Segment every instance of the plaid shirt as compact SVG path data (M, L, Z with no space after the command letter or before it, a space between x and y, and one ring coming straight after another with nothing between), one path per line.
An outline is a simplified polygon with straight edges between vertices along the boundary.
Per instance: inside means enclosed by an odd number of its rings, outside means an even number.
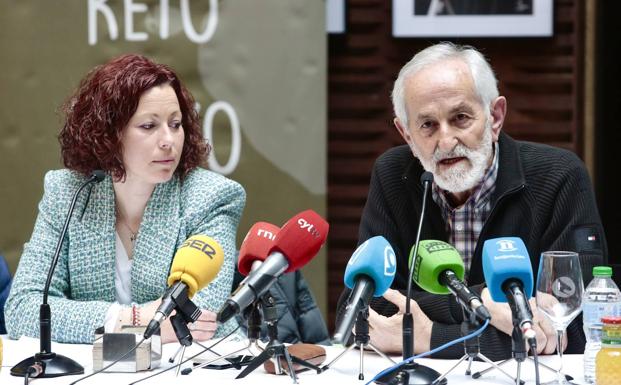
M481 182L474 188L472 193L466 202L461 206L457 208L452 207L446 196L446 192L438 187L435 182L433 183L432 194L433 199L440 208L446 225L446 229L449 236L449 243L455 247L463 258L465 269L465 278L468 277L471 262L481 230L491 210L491 197L495 187L498 169L498 145L494 142L494 158L491 166L487 171Z

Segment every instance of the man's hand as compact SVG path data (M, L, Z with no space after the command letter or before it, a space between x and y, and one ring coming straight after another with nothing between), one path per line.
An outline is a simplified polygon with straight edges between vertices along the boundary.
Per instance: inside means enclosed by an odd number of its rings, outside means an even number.
M490 313L492 317L491 316L490 324L506 334L511 335L513 330L512 315L511 310L508 303L499 303L492 300L487 287L481 292L481 296L483 303Z
M555 352L556 346L556 332L549 321L545 316L538 308L534 298L531 298L529 302L533 316L533 329L536 333L537 349L537 353L542 354L551 354ZM510 307L507 303L499 303L492 300L488 288L484 288L481 294L483 302L489 311L492 317L490 323L492 326L510 336L511 336L513 329L512 315ZM567 338L565 335L563 343L563 351L567 345Z
M407 298L396 290L388 289L384 296L384 298L398 307L398 312L389 318L381 315L369 308L369 334L373 345L383 352L401 354L403 349L402 332L402 327L403 315L405 312L405 299ZM420 353L430 350L430 345L432 322L422 311L415 301L411 299L410 304L410 308L414 321L414 341L415 353Z
M552 354L555 352L557 344L557 332L548 318L542 310L541 310L558 303L558 300L551 295L539 292L537 300L533 297L529 301L533 315L533 321L538 327L544 331L547 339L546 347L543 351L543 354ZM562 351L566 350L568 343L567 334L564 332L562 343ZM538 342L538 348L539 346L539 340Z

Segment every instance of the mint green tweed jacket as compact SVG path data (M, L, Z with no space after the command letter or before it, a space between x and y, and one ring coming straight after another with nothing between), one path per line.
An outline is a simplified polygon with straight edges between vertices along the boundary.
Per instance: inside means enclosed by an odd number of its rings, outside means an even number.
M241 185L218 174L202 169L195 169L182 181L176 176L167 182L157 185L146 207L135 246L131 274L132 301L139 304L158 299L166 291L170 265L177 248L191 235L204 234L214 238L223 248L225 255L223 266L215 279L193 297L193 301L201 308L217 311L230 294L234 271L236 231L245 202L245 193ZM110 176L93 186L90 197L86 188L77 203L51 284L48 301L52 312L52 339L59 342L78 343L91 343L94 338L94 330L103 324L107 310L115 300L115 199ZM8 334L14 339L22 335L39 337L39 308L46 277L73 193L85 178L67 169L47 172L44 182L44 194L39 206L39 212L31 239L25 245L5 308L5 317ZM233 321L219 327L216 336L221 336L238 325Z

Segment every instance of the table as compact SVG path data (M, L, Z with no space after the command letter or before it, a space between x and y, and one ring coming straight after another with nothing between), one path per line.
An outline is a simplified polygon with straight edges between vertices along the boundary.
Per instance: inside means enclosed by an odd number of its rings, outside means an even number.
M353 384L363 385L376 374L390 365L387 360L371 352L364 352L364 381L358 381L359 351L353 350L346 354L327 371L319 375L313 372L304 372L299 374L299 385ZM269 374L260 367L243 379L235 380L238 371L234 369L220 370L199 369L186 376L176 376L173 370L139 384L233 384L240 385L251 384L288 385L292 384L291 378L285 375L279 376ZM9 375L10 367L23 359L36 353L40 347L38 339L25 338L15 341L3 336L4 350L4 360L0 375L0 384L4 385L23 384L23 379ZM475 384L479 385L498 384L512 385L511 381L501 373L495 370L476 380L464 375L467 365L464 361L448 375L448 384ZM83 365L86 373L92 373L92 345L63 344L53 343L51 348L54 352L68 356ZM131 383L154 372L134 373L102 373L80 382L79 385L96 384L120 385ZM564 355L565 372L573 376L576 383L583 384L582 363L582 355ZM420 359L419 363L430 367L442 373L451 368L458 360ZM168 344L163 347L162 365L157 370L172 366L168 361L178 348L179 344ZM68 384L78 378L78 375L55 378L33 380L34 384ZM530 360L522 364L522 378L528 384L534 384L534 366ZM225 341L215 349L220 353L225 354L246 343L242 341L232 342ZM327 355L326 364L343 351L343 347L326 347ZM557 360L556 356L543 356L540 361L556 368ZM542 368L540 372L542 381L553 379L555 374ZM487 368L488 364L481 362L473 362L473 372ZM516 368L515 362L502 366L505 370L514 376ZM392 357L395 361L401 357Z

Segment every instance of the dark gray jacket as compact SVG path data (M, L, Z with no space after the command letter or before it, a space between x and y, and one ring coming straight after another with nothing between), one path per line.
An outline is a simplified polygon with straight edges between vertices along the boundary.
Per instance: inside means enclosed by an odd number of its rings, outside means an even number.
M278 316L278 337L281 342L290 343L311 343L325 345L330 345L330 337L323 317L307 284L300 271L283 274L271 288L270 292L275 299ZM236 269L233 287L235 290L244 277ZM261 338L267 340L266 323L262 323ZM244 329L247 325L246 321L238 317L239 323Z

